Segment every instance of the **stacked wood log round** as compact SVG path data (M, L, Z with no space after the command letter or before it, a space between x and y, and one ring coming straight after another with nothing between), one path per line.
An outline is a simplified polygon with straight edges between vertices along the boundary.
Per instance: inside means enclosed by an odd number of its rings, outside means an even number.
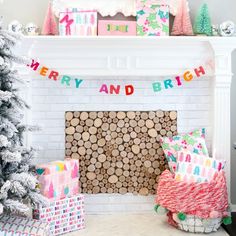
M107 112L66 112L65 117L65 148L66 157L71 157L80 161L80 187L82 193L90 193L94 194L103 193L118 193L123 194L130 193L143 195L156 194L156 185L160 175L168 166L163 151L159 142L161 136L173 136L177 134L177 111L167 111L157 110L159 111L141 112L136 112L132 111L126 112L121 111L117 112L113 111Z

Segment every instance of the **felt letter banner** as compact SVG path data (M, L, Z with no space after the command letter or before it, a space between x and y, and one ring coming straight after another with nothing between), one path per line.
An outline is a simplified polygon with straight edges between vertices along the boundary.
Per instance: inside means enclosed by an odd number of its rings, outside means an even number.
M191 70L186 70L182 76L178 75L173 78L174 79L168 77L163 80L152 83L152 88L155 93L161 92L163 90L172 89L176 87L180 87L183 86L183 82L188 82L193 81L195 76L198 78L206 74L206 71L202 65L198 67ZM67 75L60 75L60 73L54 70L50 70L48 66L41 66L37 60L32 59L31 63L27 65L31 69L38 72L42 77L47 77L51 80L58 81L61 77L61 84L63 85L70 86L74 85L76 89L80 88L83 81L82 79L78 79ZM99 90L100 93L115 95L119 95L121 92L121 86L112 84L108 86L107 84L102 84ZM134 94L135 90L133 85L129 84L124 86L124 92L127 97ZM206 67L213 70L214 66L212 60L208 60L206 63Z

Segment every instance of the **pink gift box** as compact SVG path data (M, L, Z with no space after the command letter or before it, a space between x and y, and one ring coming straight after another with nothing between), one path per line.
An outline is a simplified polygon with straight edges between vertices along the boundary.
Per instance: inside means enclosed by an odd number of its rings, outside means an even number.
M36 166L36 172L38 175L39 184L41 193L45 196L51 200L57 200L62 199L69 196L73 196L79 193L79 178L78 180L79 165L78 160L71 159L67 159L64 161L58 161Z
M121 36L135 36L136 34L136 21L125 21L107 20L99 20L98 25L98 35L102 35Z
M39 206L35 209L33 211L33 218L36 219L43 221L48 223L50 227L50 231L52 235L58 235L67 233L85 228L84 215L85 217L84 210L84 195L80 194L79 195L68 198L67 198L60 200L51 202L49 206L47 207L43 207Z
M97 35L97 12L95 11L79 11L71 12L65 11L67 12L60 12L59 17L59 34L65 36L75 35L84 36L93 36Z

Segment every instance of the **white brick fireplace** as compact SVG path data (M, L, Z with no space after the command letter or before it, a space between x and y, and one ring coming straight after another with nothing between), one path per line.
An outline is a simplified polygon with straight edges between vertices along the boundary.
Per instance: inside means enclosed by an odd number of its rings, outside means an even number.
M236 46L236 40L232 38L196 37L140 38L141 37L113 38L99 37L89 38L73 37L69 38L63 37L25 37L20 48L21 53L38 60L44 65L56 70L63 74L84 80L78 90L74 86L68 87L57 81L53 81L43 77L25 67L20 70L21 74L28 82L23 94L31 105L32 109L27 114L26 118L29 123L38 124L43 127L42 131L27 136L28 145L41 146L37 162L45 162L64 158L65 146L65 131L64 119L65 111L125 111L178 110L178 132L181 133L190 131L196 128L206 127L207 135L207 142L210 153L215 154L216 158L227 159L227 165L226 169L228 181L230 181L230 87L232 75L231 70L231 52ZM144 197L104 195L87 196L87 210L91 213L101 213L125 211L151 211L154 197ZM182 87L165 90L155 93L152 88L152 82L162 81L164 77L168 76L172 78L178 75L182 75L185 70L206 66L206 62L211 60L215 63L215 70L207 69L207 74L190 82L185 82ZM98 91L103 83L121 85L122 95L107 95ZM130 96L125 96L123 87L128 84L133 84L136 93Z

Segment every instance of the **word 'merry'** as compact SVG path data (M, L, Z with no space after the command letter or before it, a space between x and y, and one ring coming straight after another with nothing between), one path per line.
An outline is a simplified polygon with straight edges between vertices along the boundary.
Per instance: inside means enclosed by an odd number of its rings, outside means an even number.
M61 83L62 85L71 86L72 83L74 83L75 87L78 88L80 87L80 85L83 81L83 80L75 78L71 78L70 76L66 75L60 75L59 72L58 72L54 70L50 70L48 67L44 66L40 66L40 65L41 64L33 59L32 60L31 64L26 65L32 69L32 70L37 71L38 71L41 76L46 77L49 79L56 81L58 81L61 77Z
M154 92L159 92L163 89L170 89L177 85L178 87L183 85L182 84L181 77L176 75L175 80L171 79L167 79L163 81L163 85L162 82L156 82L152 84L152 85ZM183 77L184 81L189 82L194 78L194 72L196 76L199 77L202 75L205 75L205 71L203 67L201 65L199 68L195 68L193 73L189 70L185 72L184 71Z

